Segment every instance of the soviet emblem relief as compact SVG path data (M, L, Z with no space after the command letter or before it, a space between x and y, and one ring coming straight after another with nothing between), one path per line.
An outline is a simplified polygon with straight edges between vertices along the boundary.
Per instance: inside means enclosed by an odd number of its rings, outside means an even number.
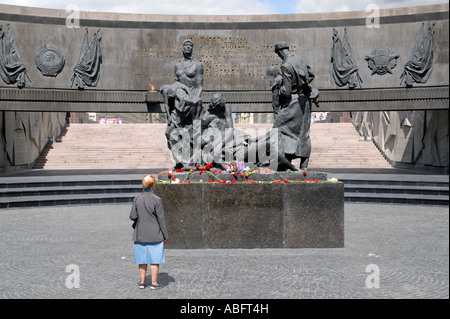
M372 71L371 75L378 74L378 75L393 74L392 70L397 64L397 60L400 55L394 53L392 49L378 48L371 52L371 55L365 57L365 59L368 63L368 66Z
M35 62L38 69L44 76L51 76L56 77L63 69L65 64L65 60L63 55L61 51L57 46L50 44L45 44L38 48L35 54Z

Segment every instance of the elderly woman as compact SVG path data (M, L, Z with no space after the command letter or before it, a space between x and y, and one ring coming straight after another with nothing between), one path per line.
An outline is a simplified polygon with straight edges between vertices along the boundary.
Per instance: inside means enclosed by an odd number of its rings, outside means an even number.
M159 265L165 262L164 253L164 246L168 241L169 237L163 205L161 198L156 195L153 190L156 180L154 176L150 174L144 177L142 181L144 192L136 197L133 202L129 218L134 221L133 225L134 231L133 235L134 247L134 263L139 265L140 280L139 285L141 289L145 288L145 278L147 271L147 264L150 264L151 280L150 289L159 289L164 287L157 282L159 269Z

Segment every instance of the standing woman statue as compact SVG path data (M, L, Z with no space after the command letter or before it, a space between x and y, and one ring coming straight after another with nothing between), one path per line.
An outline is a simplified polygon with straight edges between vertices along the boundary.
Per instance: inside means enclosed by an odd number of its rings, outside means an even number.
M175 75L175 81L185 85L189 88L189 93L184 98L186 102L191 105L194 119L199 118L202 111L202 100L201 98L203 86L204 70L203 64L197 60L193 59L194 45L191 40L185 40L182 45L183 61L182 61L175 65L174 73Z
M168 122L168 125L165 133L168 143L168 148L172 151L172 155L176 163L175 168L179 168L188 167L193 164L191 160L193 145L193 121L200 118L202 111L202 99L201 97L203 86L204 69L203 64L193 58L194 46L192 40L185 40L182 45L183 61L176 64L174 69L175 81L173 84L161 86L161 93L164 97L165 110ZM185 153L180 154L177 150L173 150L173 146L178 142L178 138L171 135L173 131L176 135L180 131L174 129L183 129L185 133L189 132L189 141L185 141L185 145L190 146L191 151L186 159Z

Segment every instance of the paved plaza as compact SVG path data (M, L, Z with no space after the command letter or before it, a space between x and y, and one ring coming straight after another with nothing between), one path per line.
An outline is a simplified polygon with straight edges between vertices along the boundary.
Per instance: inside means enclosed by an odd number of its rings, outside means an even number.
M0 210L0 298L10 299L33 298L83 298L220 299L302 299L321 298L325 299L360 298L449 298L449 207L345 203L345 247L336 249L227 249L181 250L166 248L166 263L161 265L159 282L167 287L161 290L138 289L138 268L133 262L133 250L131 222L128 217L130 204L49 207Z

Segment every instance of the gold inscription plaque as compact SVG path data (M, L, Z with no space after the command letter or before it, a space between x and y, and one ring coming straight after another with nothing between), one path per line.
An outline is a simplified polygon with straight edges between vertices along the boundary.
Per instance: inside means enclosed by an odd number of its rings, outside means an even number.
M152 83L160 82L167 83L174 79L173 70L168 67L167 61L173 61L172 66L184 59L181 52L182 42L186 39L192 40L195 46L194 57L204 64L204 89L252 89L262 84L266 84L263 78L267 67L281 64L281 60L274 52L274 43L256 43L245 36L199 35L192 35L184 38L174 46L166 46L150 45L145 48L134 49L133 55L135 59L146 59L151 70L144 72L132 73L132 77L141 77ZM291 44L290 52L297 52L297 46Z

